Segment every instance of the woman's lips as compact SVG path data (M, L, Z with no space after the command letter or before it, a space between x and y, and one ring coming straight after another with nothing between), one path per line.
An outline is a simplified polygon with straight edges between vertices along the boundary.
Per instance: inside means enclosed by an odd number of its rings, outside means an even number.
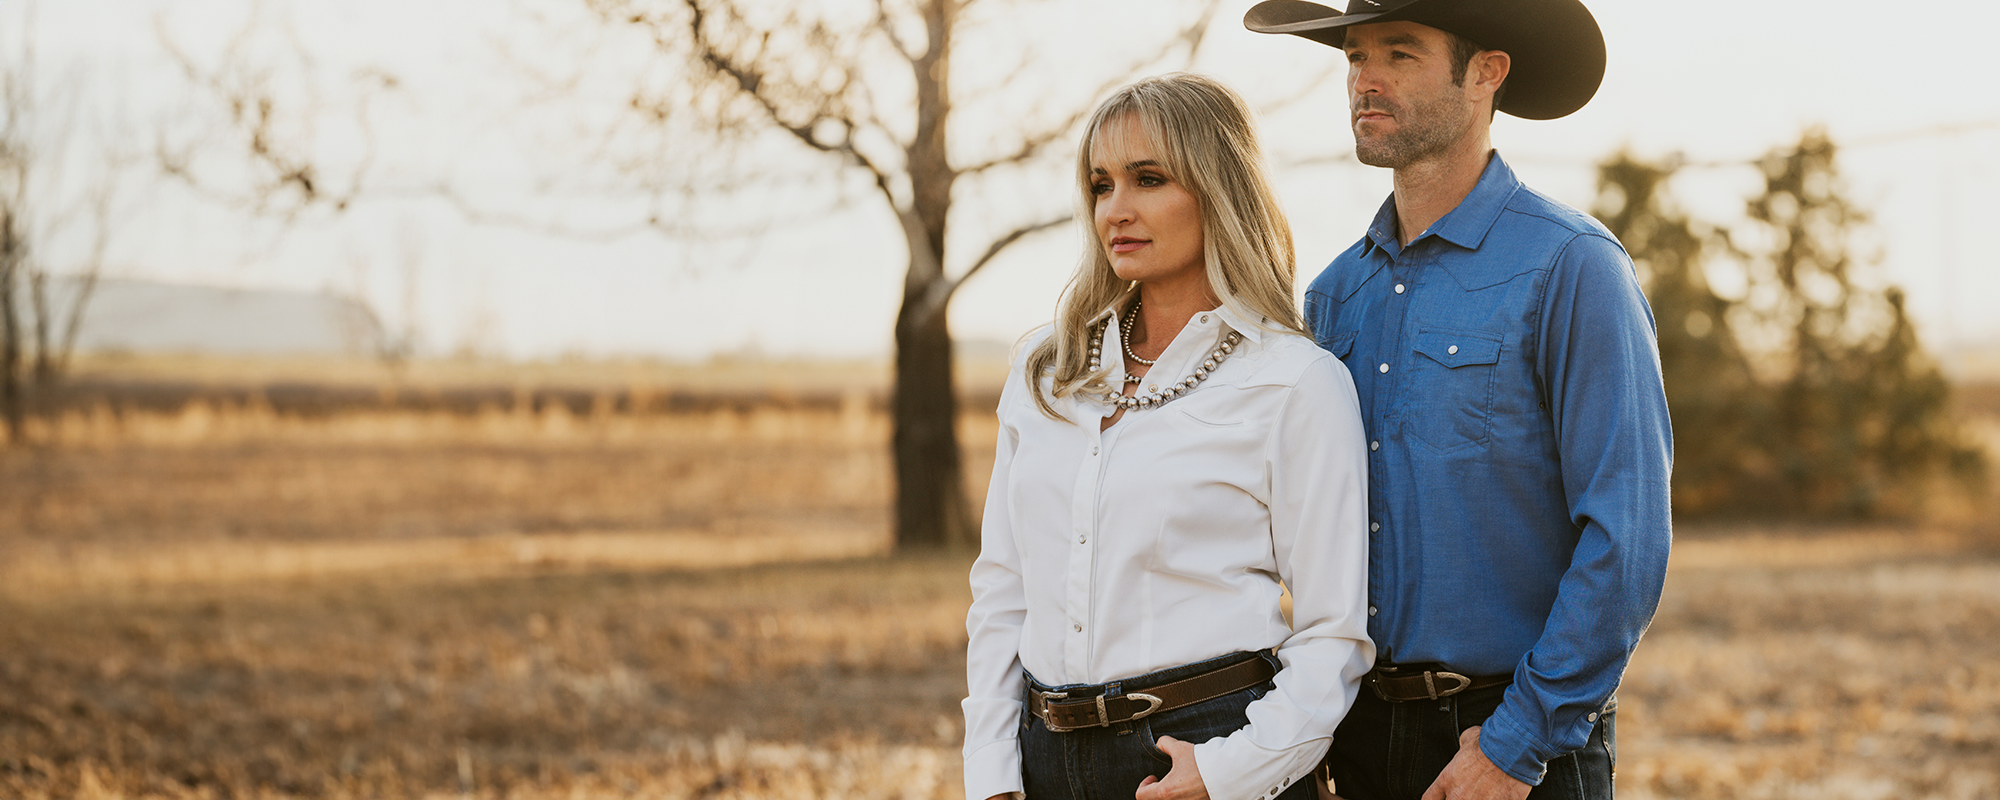
M1110 249L1115 253L1127 253L1135 251L1150 243L1146 240L1127 239L1119 238L1112 241Z

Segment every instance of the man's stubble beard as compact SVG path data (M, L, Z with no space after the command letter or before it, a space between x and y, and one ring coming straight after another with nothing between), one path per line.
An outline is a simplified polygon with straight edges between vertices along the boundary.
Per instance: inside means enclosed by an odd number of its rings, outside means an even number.
M1397 131L1365 139L1355 130L1356 156L1359 161L1370 166L1396 169L1434 157L1450 149L1466 128L1469 117L1461 98L1446 96L1414 102L1405 109L1380 101L1368 102L1365 98L1356 110L1366 109L1385 110L1392 114L1399 126Z

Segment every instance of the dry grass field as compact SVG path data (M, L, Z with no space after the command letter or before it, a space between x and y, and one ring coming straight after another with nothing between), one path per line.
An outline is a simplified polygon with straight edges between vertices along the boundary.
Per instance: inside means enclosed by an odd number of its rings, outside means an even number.
M672 414L486 408L473 414L387 408L302 418L252 403L122 412L86 407L37 427L45 446L0 450L0 798L954 798L969 553L888 556L886 419L862 394L829 406L734 407ZM1682 526L1663 607L1621 690L1619 788L1625 798L2000 798L2000 529L1990 513L1942 521L1852 528ZM994 427L990 415L970 413L962 423L975 491L984 484ZM1974 403L1985 436L2000 444L2000 409Z

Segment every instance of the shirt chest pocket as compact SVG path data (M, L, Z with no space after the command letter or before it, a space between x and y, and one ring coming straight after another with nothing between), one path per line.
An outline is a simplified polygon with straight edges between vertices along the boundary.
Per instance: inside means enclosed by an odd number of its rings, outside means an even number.
M1407 384L1409 402L1404 404L1406 429L1419 440L1442 453L1481 446L1490 439L1496 378L1505 340L1499 333L1437 328L1419 330L1413 345L1412 373Z

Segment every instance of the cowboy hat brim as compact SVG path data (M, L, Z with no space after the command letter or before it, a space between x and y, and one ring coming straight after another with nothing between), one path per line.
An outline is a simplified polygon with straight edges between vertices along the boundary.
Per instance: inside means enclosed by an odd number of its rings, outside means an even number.
M1555 119L1577 111L1593 97L1602 82L1606 60L1605 42L1596 20L1578 0L1414 0L1385 7L1383 11L1347 13L1305 0L1265 0L1247 11L1243 25L1254 32L1297 35L1336 48L1343 47L1347 27L1378 22L1406 21L1426 25L1465 37L1483 48L1508 52L1511 65L1499 111L1527 119Z

